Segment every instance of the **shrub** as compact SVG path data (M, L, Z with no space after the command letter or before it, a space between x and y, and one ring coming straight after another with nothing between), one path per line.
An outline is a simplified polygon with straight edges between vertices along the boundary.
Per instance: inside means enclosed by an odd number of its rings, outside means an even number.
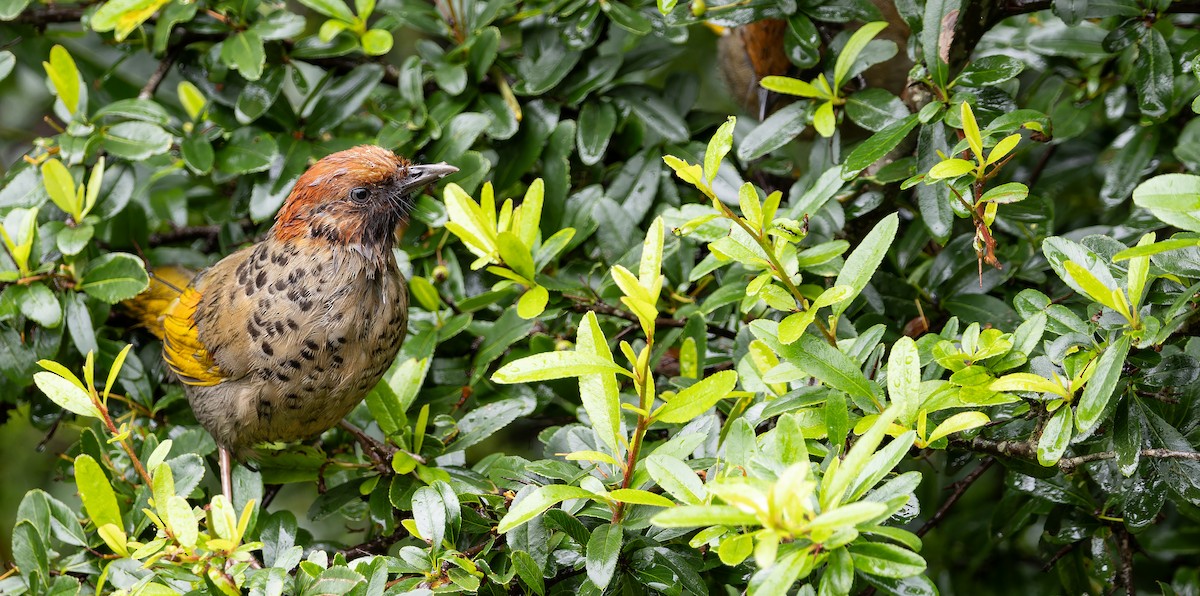
M752 2L721 5L574 0L507 2L302 0L300 4L115 0L60 4L0 0L0 35L21 41L0 53L5 112L42 95L17 86L46 75L49 128L18 140L20 160L6 172L0 195L0 404L42 428L70 435L55 485L27 492L15 514L4 593L392 594L441 592L612 593L936 593L940 589L1050 592L1179 591L1200 581L1190 556L1200 502L1200 342L1193 336L1200 288L1198 37L1187 5L1154 0L1104 2ZM148 288L147 265L201 267L262 235L296 178L316 157L365 142L461 168L430 196L420 197L398 253L413 296L409 336L395 365L348 418L388 445L383 460L338 428L311 444L263 446L255 463L236 467L233 503L208 471L215 448L161 364L159 344L116 305ZM731 117L717 61L733 94L764 121ZM272 503L282 486L316 488L285 504ZM743 93L735 66L750 59L754 87ZM759 52L782 52L783 70L763 70Z

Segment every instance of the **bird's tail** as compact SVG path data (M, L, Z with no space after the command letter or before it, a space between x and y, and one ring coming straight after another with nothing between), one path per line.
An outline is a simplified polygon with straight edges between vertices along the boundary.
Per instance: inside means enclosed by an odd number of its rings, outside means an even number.
M161 339L164 335L163 324L163 315L189 284L196 273L180 266L162 266L148 269L151 279L148 288L140 294L121 303L125 310L142 326Z

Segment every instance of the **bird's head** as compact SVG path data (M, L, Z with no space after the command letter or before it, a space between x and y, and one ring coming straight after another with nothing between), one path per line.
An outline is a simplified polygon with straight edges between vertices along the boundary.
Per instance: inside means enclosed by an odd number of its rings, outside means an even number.
M392 246L397 225L412 211L412 194L458 169L445 163L422 165L414 164L390 151L376 146L364 145L331 154L323 158L301 175L277 216L272 234L275 239L284 241L304 238L312 241L384 250Z

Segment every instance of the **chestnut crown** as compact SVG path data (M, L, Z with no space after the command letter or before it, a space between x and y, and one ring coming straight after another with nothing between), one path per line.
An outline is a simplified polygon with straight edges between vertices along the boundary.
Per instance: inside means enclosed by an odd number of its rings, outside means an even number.
M277 216L272 235L278 240L308 238L342 244L388 247L393 243L396 226L412 211L412 194L458 169L445 163L418 165L379 146L363 145L325 156L301 175Z

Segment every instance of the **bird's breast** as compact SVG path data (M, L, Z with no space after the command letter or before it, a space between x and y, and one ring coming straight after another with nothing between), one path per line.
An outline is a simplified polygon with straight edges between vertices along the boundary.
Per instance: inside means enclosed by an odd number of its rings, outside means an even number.
M320 433L338 423L372 388L395 359L407 327L407 288L390 255L381 263L352 250L332 251L321 247L266 242L254 248L226 277L213 279L217 297L197 320L202 339L209 346L222 370L234 371L239 394L234 409L241 428L237 443L300 439Z

